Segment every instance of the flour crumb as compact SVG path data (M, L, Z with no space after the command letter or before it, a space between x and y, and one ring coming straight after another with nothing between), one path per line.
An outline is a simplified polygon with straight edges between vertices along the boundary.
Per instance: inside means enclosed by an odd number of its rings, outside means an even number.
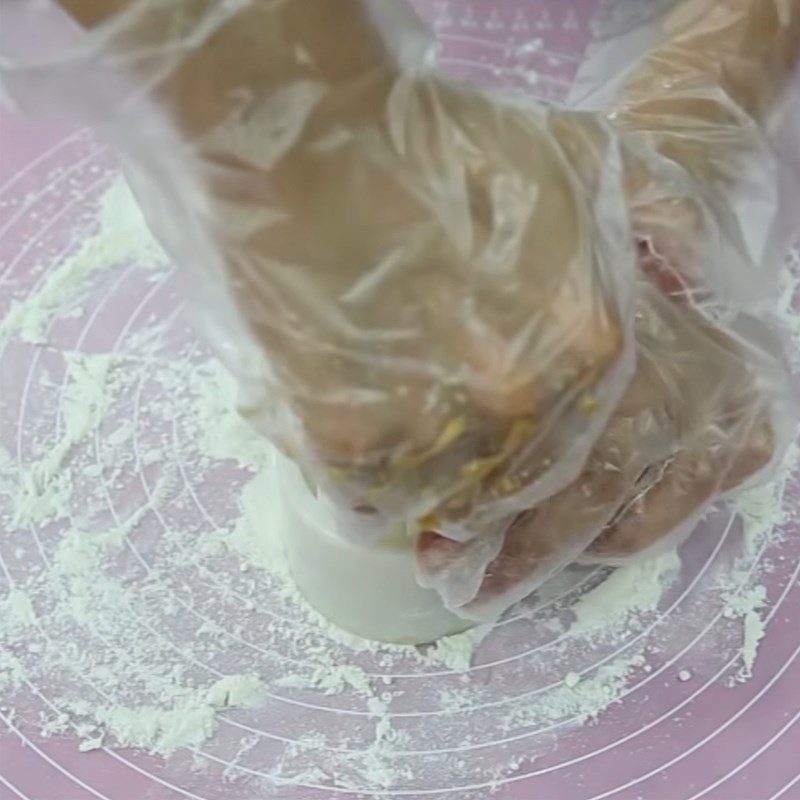
M479 625L463 633L441 638L434 644L423 650L422 661L429 666L442 666L456 672L466 672L470 667L476 650L480 643L491 630L492 626L488 625Z
M310 661L311 667L303 672L290 673L277 679L277 685L284 688L294 688L303 689L314 688L329 696L343 693L348 688L367 698L372 698L374 694L372 683L364 670L354 665L348 664L337 664L329 658L324 658L322 664L316 659Z
M216 708L247 708L256 706L262 699L266 688L263 683L256 675L233 675L221 679L211 686L206 693L206 702Z
M599 635L611 635L629 622L631 618L654 612L657 608L665 587L676 575L680 568L680 558L674 550L654 558L645 559L615 569L596 587L584 594L572 609L576 619L570 628L570 634L574 636Z
M36 614L30 596L25 592L19 589L12 589L3 602L4 613L12 624L24 628L35 626L37 619Z
M567 688L574 689L580 682L580 675L574 672L570 672L566 674L564 679L564 683Z
M102 734L90 739L84 739L79 743L78 748L80 752L89 752L102 749L105 736Z
M766 587L762 585L756 585L742 590L737 594L729 598L723 613L727 619L739 619L742 623L742 645L741 656L743 665L738 675L738 680L751 678L758 653L759 645L765 634L766 627L760 611L767 603L767 594Z
M743 640L742 653L744 676L749 677L753 675L753 668L757 659L759 646L761 641L765 635L765 623L758 611L752 610L747 613L744 618L743 628Z
M42 283L23 300L14 300L0 323L0 346L17 334L22 341L33 344L46 344L46 328L54 317L61 313L73 316L77 310L76 304L86 289L87 283L98 273L111 267L132 264L151 269L163 269L168 263L163 251L150 234L145 224L138 206L125 180L120 176L115 179L101 199L97 212L95 228L78 232L76 238L79 242L61 262L48 271Z
M645 663L642 653L634 653L611 661L595 670L592 674L582 677L572 686L568 686L565 679L545 694L533 697L526 701L519 699L515 700L503 723L504 731L569 721L573 725L580 725L595 719L610 706L618 702L633 672Z
M155 754L169 756L182 747L198 746L213 734L215 727L215 710L207 704L187 704L178 708L166 709L150 706L128 707L120 706L99 708L95 714L96 721L111 733L122 746L141 748Z

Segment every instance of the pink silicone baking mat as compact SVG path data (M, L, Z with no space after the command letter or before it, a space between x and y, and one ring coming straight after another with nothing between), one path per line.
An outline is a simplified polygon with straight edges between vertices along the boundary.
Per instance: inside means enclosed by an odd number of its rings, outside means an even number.
M697 800L789 800L800 798L800 534L797 519L787 522L782 536L767 540L753 562L765 565L767 600L762 612L767 627L751 679L730 686L727 679L737 672L739 653L713 647L720 630L729 623L720 608L703 608L696 588L721 560L740 526L733 513L722 509L709 517L702 535L685 546L686 572L649 625L674 632L671 648L652 648L646 669L636 671L620 699L590 724L526 731L511 742L476 722L471 744L452 757L488 763L506 747L537 754L514 770L482 779L466 766L463 784L449 774L410 780L404 787L370 793L317 785L270 795L291 798L498 798L502 800ZM115 170L113 155L88 132L52 128L2 112L0 119L0 318L45 275L60 234L102 190ZM443 63L456 75L482 84L501 85L553 101L564 98L594 31L599 7L591 0L421 0L417 4L437 28ZM177 800L260 800L261 791L228 785L217 775L177 770L162 759L131 750L108 748L82 754L69 736L44 739L35 727L12 718L0 697L0 799L59 800ZM181 321L184 311L172 272L144 290L122 269L88 316L51 332L61 346L94 350L119 346L147 313ZM0 440L22 460L25 456L24 432L32 415L48 413L36 389L47 357L46 349L11 341L0 350ZM526 659L548 647L548 641L528 634L524 618L507 619L493 649L480 653L471 672L485 680L487 688L512 686L521 698L532 690L526 679ZM403 689L403 717L435 729L443 722L427 708L421 692L451 679L446 670L410 668L407 674L391 676ZM251 726L257 737L291 737L309 711L301 704L282 706L274 724L264 712ZM26 567L17 554L19 539L0 531L0 595ZM784 503L790 513L800 505L800 475L788 482ZM343 708L314 708L316 717L362 714L358 707ZM42 554L54 532L33 529L26 531ZM183 475L187 485L206 486L210 476L188 472ZM651 632L633 627L621 650ZM579 665L580 672L590 672L607 653ZM39 697L53 709L56 698Z

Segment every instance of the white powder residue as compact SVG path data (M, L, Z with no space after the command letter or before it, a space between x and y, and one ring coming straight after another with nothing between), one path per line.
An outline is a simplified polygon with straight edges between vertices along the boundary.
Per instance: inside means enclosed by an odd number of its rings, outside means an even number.
M109 731L122 745L146 749L152 753L167 756L173 753L179 748L199 745L213 734L215 727L215 709L208 705L188 705L168 710L147 706L139 706L132 708L122 706L100 707L95 714L95 719Z
M476 650L480 643L491 632L491 626L479 625L460 634L441 638L423 653L421 661L430 666L442 666L457 672L465 672L469 669Z
M90 752L101 749L103 746L105 738L104 733L90 738L83 739L79 744L77 749L81 752Z
M552 687L545 694L527 699L517 699L503 723L505 731L509 731L544 725L569 719L575 724L581 725L592 720L619 700L629 681L632 672L645 664L645 658L640 652L615 659L584 676L569 672L561 683Z
M235 411L238 395L237 382L218 360L210 360L199 365L190 375L189 382L197 397L195 409L202 437L202 450L205 455L219 459L231 459L246 467L258 469L272 464L272 448L254 434L253 428Z
M581 678L577 673L573 672L568 672L564 678L564 683L567 688L574 689L580 682Z
M340 694L346 690L351 689L363 696L370 699L374 697L374 690L369 677L362 668L349 664L336 664L332 659L328 661L323 655L321 664L316 656L309 665L310 669L302 673L291 673L278 678L276 682L278 686L286 688L312 688L320 690L324 695L331 695Z
M582 596L572 609L576 619L569 631L574 635L612 635L636 616L655 611L661 598L664 588L680 568L680 559L674 550L662 555L617 568L596 587Z
M211 737L217 727L216 714L220 709L243 708L253 708L261 702L265 688L261 680L255 675L234 675L224 677L206 689L187 696L184 702L171 708L148 706L127 707L123 706L99 707L93 718L122 745L143 748L158 754L168 756L179 748L197 746Z
M282 540L278 534L279 512L276 501L274 473L264 468L245 484L240 496L240 516L236 521L232 533L224 539L225 544L245 559L245 562L277 574L288 576L288 563Z
M748 678L752 676L759 645L765 634L765 623L759 611L767 605L767 594L766 587L761 584L744 589L734 596L729 597L723 613L728 619L741 619L743 624L742 649L742 658L743 666L738 677Z
M744 666L744 676L748 677L752 676L755 663L758 653L758 647L766 632L764 621L761 616L755 609L747 613L744 618L744 631L742 651L742 658Z
M765 541L769 537L787 520L788 506L784 501L785 479L780 477L789 475L793 465L800 463L800 446L795 441L789 448L783 463L778 469L779 478L762 486L747 490L736 498L734 506L743 523L745 555L753 557Z
M253 707L257 705L263 696L265 687L261 679L254 675L236 675L222 678L210 687L206 693L206 702L214 708Z
M6 617L10 626L30 627L36 624L36 616L32 602L28 594L18 589L12 589L0 605L3 607L3 613Z
M537 598L524 602L494 629L479 627L421 648L378 644L339 630L307 604L292 581L278 531L273 451L236 412L237 384L220 363L181 339L173 346L160 317L122 340L114 353L65 353L60 391L43 396L49 410L26 435L20 463L0 445L0 512L14 541L7 558L12 581L0 595L0 688L7 706L19 706L20 724L45 736L71 736L82 751L129 746L166 757L165 777L179 784L188 762L231 800L265 797L292 798L308 784L368 796L491 782L496 787L563 738L576 746L586 724L602 725L604 712L622 702L632 715L648 711L629 695L633 686L654 679L659 686L706 678L707 659L741 657L734 683L752 676L772 608L767 555L780 552L780 528L792 512L782 493L800 454L794 446L776 483L745 493L735 504L744 523L741 546L704 585L700 601L666 614L665 594L693 577L695 565L670 552L605 573L591 572L592 588L583 592L582 574L561 576L540 609ZM121 181L116 181L101 204L96 227L0 324L0 341L42 342L51 321L94 306L87 292L103 271L140 262L147 268L165 265ZM722 608L723 620L707 652L689 651L677 662L671 634L700 628ZM663 692L643 690L655 710ZM441 794L443 800L462 800L463 794Z
M97 427L107 413L109 404L110 375L114 358L107 354L90 355L68 352L65 356L68 366L67 385L64 392L62 411L65 431L65 440L72 446Z
M438 706L443 712L447 713L460 712L473 706L478 700L477 693L474 687L467 687L469 688L452 689L440 691L438 699Z
M83 235L76 249L56 267L48 271L42 283L23 300L14 301L6 315L0 322L0 346L16 335L23 341L34 344L45 344L45 331L52 318L60 312L75 312L75 305L83 295L88 281L97 273L115 266L134 263L154 269L161 269L166 266L167 260L161 249L149 233L137 204L124 180L117 178L104 196L97 213L97 229L88 236Z
M64 517L69 514L72 476L69 470L62 468L70 451L102 421L108 409L111 393L120 387L111 380L112 358L107 355L85 355L77 353L64 353L67 364L67 375L62 407L63 434L57 442L44 444L45 454L26 465L20 472L17 492L14 501L13 525L20 526Z

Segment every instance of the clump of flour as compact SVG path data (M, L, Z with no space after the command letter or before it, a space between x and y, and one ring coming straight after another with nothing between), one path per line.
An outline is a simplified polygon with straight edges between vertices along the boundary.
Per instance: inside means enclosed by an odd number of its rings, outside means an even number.
M98 206L95 225L76 231L75 243L70 253L60 263L47 271L42 281L23 299L13 301L10 308L0 323L0 345L5 344L13 336L18 336L21 341L33 344L45 344L46 330L54 316L80 313L79 302L89 281L100 272L118 266L133 263L151 269L163 269L167 264L166 257L147 229L140 210L126 183L117 179L109 187Z
M633 564L622 566L611 572L598 586L584 594L572 608L576 620L569 630L574 635L614 635L636 615L650 612L657 608L665 587L673 580L680 567L680 559L675 551L670 551L662 555Z

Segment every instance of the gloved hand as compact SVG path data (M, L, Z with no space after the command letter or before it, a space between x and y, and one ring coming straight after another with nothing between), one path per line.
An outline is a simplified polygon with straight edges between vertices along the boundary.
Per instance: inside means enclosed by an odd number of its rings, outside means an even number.
M655 282L642 278L636 328L638 364L637 373L593 449L578 480L536 506L517 515L496 537L478 537L467 542L452 541L431 530L423 533L417 542L421 582L440 591L448 606L477 619L493 618L564 566L565 558L618 563L629 557L678 543L680 534L688 534L709 502L742 484L773 461L776 451L776 435L772 424L773 396L758 385L772 368L758 351L713 326L692 307L676 305Z
M627 187L633 230L640 246L636 320L637 372L576 482L520 515L492 538L457 543L431 530L418 539L421 581L442 593L449 606L476 618L491 618L534 589L562 565L565 550L575 558L617 563L630 556L674 544L690 531L710 502L742 485L765 468L785 444L774 425L780 414L782 385L780 359L773 362L764 350L756 321L729 304L751 299L736 290L758 278L759 264L749 257L731 199L751 162L764 167L766 184L778 185L765 147L771 119L800 51L800 3L709 2L692 0L678 4L663 26L667 40L626 76L609 117L619 127L626 152ZM663 162L641 155L648 152L666 157ZM723 310L731 320L722 325Z
M609 560L646 549L695 518L708 501L741 483L772 459L778 443L775 419L784 385L781 365L739 310L741 277L758 268L731 203L745 162L762 157L766 117L797 54L800 0L683 0L665 26L666 42L625 78L611 115L540 108L452 83L434 71L427 34L409 10L394 0L267 0L233 3L204 0L60 0L91 32L78 55L51 68L3 70L3 79L15 97L61 98L98 125L123 149L127 172L151 226L177 262L201 276L213 338L242 382L242 414L299 462L309 480L338 501L342 533L372 544L405 528L417 541L421 580L438 588L450 607L471 617L491 618L581 553ZM113 92L104 92L98 64L116 77ZM744 76L741 66L757 61L765 67Z
M541 501L574 479L633 371L632 309L636 252L628 221L619 147L610 124L592 115L523 106L449 82L425 65L427 39L410 10L394 2L291 0L230 5L141 1L127 3L93 33L98 47L124 69L178 130L167 148L147 143L147 153L168 149L184 188L176 190L137 162L129 172L151 225L180 263L192 264L214 280L212 317L228 306L244 330L227 331L234 369L242 382L242 413L301 464L310 481L335 497L347 517L347 531L373 543L400 526L433 520L448 535L464 540L504 526L508 514ZM103 7L63 0L87 24ZM350 30L347 48L330 33L342 25ZM159 213L177 203L179 215Z

